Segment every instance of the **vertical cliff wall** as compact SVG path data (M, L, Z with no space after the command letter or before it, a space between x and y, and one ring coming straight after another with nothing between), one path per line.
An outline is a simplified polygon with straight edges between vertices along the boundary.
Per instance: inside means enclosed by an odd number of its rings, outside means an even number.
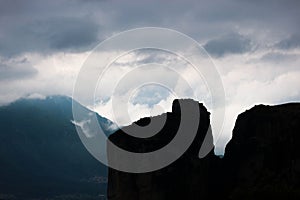
M227 172L225 191L232 199L253 199L257 198L288 199L300 199L300 153L299 149L300 145L300 104L284 104L286 105L270 106L259 105L239 115L233 133L233 137L226 147L223 165Z
M167 118L165 125L161 131L152 137L143 139L130 136L125 133L121 130L110 136L109 139L118 146L129 151L142 153L156 150L161 148L170 142L177 133L181 118L181 114L180 110L179 101L184 105L193 104L197 104L199 109L201 122L195 139L189 149L176 161L167 167L153 172L139 174L122 172L109 168L108 199L114 200L119 199L126 200L145 199L199 199L208 196L212 183L210 178L214 160L218 158L213 154L213 148L204 159L199 159L198 154L205 136L210 126L209 114L204 106L195 101L186 99L187 100L175 100L173 103L172 112L164 114L160 116L152 117L151 120ZM135 123L144 127L150 120L150 118L144 118ZM207 134L212 134L210 130Z
M300 199L300 128L300 104L290 104L274 106L257 106L239 115L233 132L233 136L226 148L224 158L218 158L213 154L213 150L203 159L198 159L198 152L209 127L209 114L203 105L199 104L201 119L197 135L192 145L178 160L167 167L154 172L139 174L122 172L109 168L108 199L113 200L120 199L124 200L177 199L225 199ZM151 151L163 147L175 136L180 120L180 110L178 106L178 101L174 101L172 113L167 113L154 118L168 117L164 128L155 136L145 139L139 139L125 134L121 130L112 135L109 139L121 148L140 153ZM144 118L135 123L146 126L151 118Z

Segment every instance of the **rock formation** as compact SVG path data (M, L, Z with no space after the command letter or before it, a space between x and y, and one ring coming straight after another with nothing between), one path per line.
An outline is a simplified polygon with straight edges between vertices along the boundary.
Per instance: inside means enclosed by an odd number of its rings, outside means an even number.
M215 180L211 179L214 175L213 167L218 159L214 154L212 149L205 158L199 160L198 154L205 136L210 126L209 113L203 105L189 99L183 100L174 100L171 113L166 113L160 116L152 117L151 120L167 118L165 125L161 131L154 136L142 139L131 136L120 130L110 136L109 139L118 146L129 151L142 153L152 151L161 148L170 142L175 135L179 127L181 114L180 110L179 101L187 106L194 103L198 105L200 112L200 123L196 137L189 149L176 161L170 165L162 169L152 172L139 174L122 172L111 168L109 170L108 199L114 200L157 199L155 200L166 199L201 199L211 196L213 185ZM141 126L145 126L150 122L150 118L143 118L135 123ZM211 134L210 130L207 134Z
M268 106L259 105L239 115L233 133L233 137L226 147L225 154L222 165L225 170L224 174L226 174L224 188L224 196L234 199L300 199L300 153L299 149L300 145L300 104L284 104L286 105Z
M203 160L197 157L204 136L209 128L209 114L203 105L199 104L201 115L200 127L195 140L189 149L175 162L167 167L160 170L148 173L138 174L121 172L113 169L109 169L108 199L113 200L122 199L122 200L174 199L287 199L300 199L300 149L300 104L295 103L275 106L267 106L259 105L239 115L233 132L233 136L226 148L225 155L222 159L215 156L212 150ZM180 113L177 99L173 103L172 113L166 113L167 119L165 127L155 136L145 139L140 139L127 135L120 130L111 136L110 140L122 148L139 153L150 151L162 147L174 137L180 120ZM141 125L147 125L151 118L144 118L135 123ZM178 100L183 101L191 104L192 100Z

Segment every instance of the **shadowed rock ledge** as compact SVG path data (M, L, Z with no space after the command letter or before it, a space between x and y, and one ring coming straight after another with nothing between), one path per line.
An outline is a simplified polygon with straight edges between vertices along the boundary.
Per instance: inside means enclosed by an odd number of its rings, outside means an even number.
M122 172L109 168L108 199L113 200L121 199L125 200L129 199L133 200L138 199L142 200L159 199L267 199L300 199L300 160L299 155L300 139L299 135L300 125L300 104L288 104L276 106L257 106L239 115L233 132L233 136L226 148L224 159L214 156L213 149L205 158L199 159L198 154L206 133L211 134L209 114L204 106L198 103L201 116L200 125L195 139L189 149L176 161L167 167L153 172L139 174ZM139 120L135 123L145 127L151 120L167 118L164 128L153 137L142 139L130 136L120 130L108 137L116 145L129 151L143 153L158 149L164 146L173 139L179 126L180 116L179 101L186 103L196 103L192 100L174 100L171 112L158 116Z

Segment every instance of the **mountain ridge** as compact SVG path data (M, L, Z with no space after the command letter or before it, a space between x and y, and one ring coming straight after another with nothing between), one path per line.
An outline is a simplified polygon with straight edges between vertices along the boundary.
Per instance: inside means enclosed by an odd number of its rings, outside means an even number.
M99 194L106 194L106 183L97 180L104 180L107 175L107 168L92 156L83 145L77 133L75 125L71 121L73 120L72 107L72 98L63 96L51 96L44 99L29 99L23 98L4 106L0 107L0 178L0 194L5 195L12 195L18 199L54 197L64 195L81 195L91 199L97 199ZM109 120L97 115L99 122L104 124ZM91 111L86 108L82 108L87 116ZM107 135L111 134L111 130L107 130Z

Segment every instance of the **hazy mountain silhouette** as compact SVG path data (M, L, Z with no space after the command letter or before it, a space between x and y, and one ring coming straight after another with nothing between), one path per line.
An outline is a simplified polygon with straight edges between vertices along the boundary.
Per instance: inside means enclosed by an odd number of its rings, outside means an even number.
M290 104L275 106L257 106L239 115L233 133L233 137L227 146L224 158L220 158L214 155L212 150L205 158L199 159L198 152L210 123L209 114L203 105L199 104L201 115L200 126L195 140L189 149L177 161L165 168L149 173L127 173L109 168L108 199L113 200L141 200L174 199L270 199L300 199L300 127L300 104ZM157 135L146 139L135 138L119 130L108 138L121 148L140 153L151 151L160 148L170 142L176 133L180 122L180 112L178 112L178 100L174 100L172 112L159 116L138 120L136 124L145 126L152 120L158 120L166 115L167 119L165 126ZM189 100L179 100L187 104L195 102ZM114 153L110 159L118 159L118 155ZM130 130L131 126L125 128Z
M70 198L94 199L93 198L99 199L98 194L106 194L106 187L105 178L107 178L107 168L98 161L92 157L82 144L76 131L75 126L72 122L72 99L64 96L52 96L45 99L21 99L6 106L0 106L0 199L5 199L14 198L21 199L32 198L53 197L57 196L56 199L65 199L64 195L72 195L68 197ZM105 127L111 126L112 122L98 115L98 121ZM91 111L83 107L82 109L87 116ZM105 133L110 134L111 130L107 128Z

